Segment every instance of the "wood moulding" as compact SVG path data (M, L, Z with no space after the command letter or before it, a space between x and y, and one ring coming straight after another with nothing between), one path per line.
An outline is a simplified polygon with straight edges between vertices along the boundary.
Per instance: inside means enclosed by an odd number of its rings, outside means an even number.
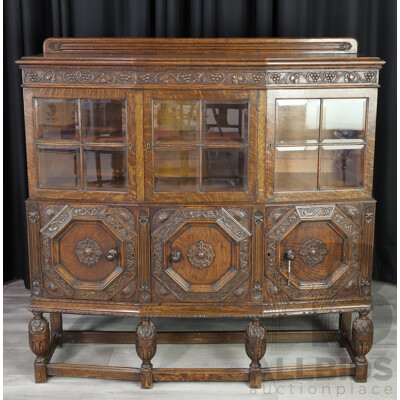
M152 69L122 69L117 67L109 68L103 67L89 68L63 67L41 68L23 67L23 85L28 86L44 85L49 86L65 85L70 86L126 87L140 88L157 86L166 87L185 86L228 87L249 87L253 88L278 87L306 87L313 86L318 87L341 86L378 86L378 68L350 69L306 69L284 70L280 69L272 70L260 69L256 70L246 69L198 69L180 68L176 70L167 68L162 70Z

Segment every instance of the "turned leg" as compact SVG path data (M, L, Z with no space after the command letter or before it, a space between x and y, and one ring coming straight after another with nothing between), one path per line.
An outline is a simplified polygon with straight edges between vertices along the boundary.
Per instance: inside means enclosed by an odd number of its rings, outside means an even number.
M44 318L42 312L33 311L34 316L29 325L29 341L32 352L36 355L36 359L34 365L34 369L35 383L47 382L45 357L50 345L50 334L49 325L48 321Z
M339 317L339 336L338 338L339 346L343 348L346 344L346 338L350 340L351 334L351 333L352 312L348 312L344 313L341 313Z
M141 358L142 362L140 373L141 387L143 389L152 387L152 367L151 360L154 356L156 351L156 330L153 324L151 323L149 318L143 318L141 322L138 325L136 331L136 350L139 357Z
M51 335L52 337L54 333L57 333L59 338L58 343L58 347L61 348L62 346L62 333L63 329L62 324L62 314L60 313L50 313L50 319Z
M262 370L260 362L266 351L266 330L259 319L253 319L251 323L247 326L245 336L245 346L246 352L248 356L251 360L250 367L250 388L261 388L262 380Z
M352 348L354 353L356 365L355 382L367 382L368 364L366 359L366 355L371 349L373 341L373 325L372 321L368 317L368 310L364 310L359 312L359 316L353 321L352 330L352 340L351 338Z

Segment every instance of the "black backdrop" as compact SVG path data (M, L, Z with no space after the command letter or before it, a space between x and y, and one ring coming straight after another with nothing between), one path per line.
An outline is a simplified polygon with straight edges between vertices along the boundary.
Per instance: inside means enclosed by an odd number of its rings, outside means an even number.
M376 222L374 269L374 278L396 283L396 0L113 0L5 0L4 7L4 164L4 281L23 278L29 285L24 201L28 195L26 171L22 96L20 71L13 62L20 57L41 53L43 40L48 37L66 36L71 37L278 37L321 37L350 36L358 38L360 54L371 56L379 56L387 62L381 73L380 82L382 87L379 92L374 183L374 196L378 202Z

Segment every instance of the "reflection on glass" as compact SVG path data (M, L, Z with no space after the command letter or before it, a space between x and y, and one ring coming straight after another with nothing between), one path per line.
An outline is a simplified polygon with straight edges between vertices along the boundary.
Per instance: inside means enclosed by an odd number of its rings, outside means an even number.
M232 100L228 101L204 101L205 123L205 142L236 142L247 143L248 131L248 100Z
M294 146L292 147L276 147L275 156L275 191L315 190L317 187L318 155L318 146Z
M322 141L326 143L339 143L343 142L352 143L363 142L365 130L366 109L367 99L323 99Z
M70 189L78 189L80 184L80 166L79 147L43 147L41 146L37 148L38 154L38 162L39 188Z
M155 192L189 192L198 191L199 161L199 149L192 149L158 148L154 148L154 188Z
M364 145L354 145L352 146L322 146L321 161L321 171L320 184L321 188L362 187L362 162Z
M247 149L231 149L225 148L223 149L203 149L202 172L202 185L203 191L218 191L235 190L242 191L246 189L246 177L247 173L246 169L247 165Z
M93 147L92 148L84 147L84 188L93 191L126 191L127 185L126 151L121 149L98 147L97 148Z
M57 99L51 99L37 98L34 100L35 114L35 129L37 139L45 141L79 141L77 109L77 100Z
M298 144L317 143L319 135L320 107L320 99L285 99L285 100L276 100L276 144Z
M185 143L190 142L195 143L198 141L199 123L199 101L195 100L153 100L153 138L155 143L159 142L168 143Z
M125 142L126 133L125 122L125 102L118 100L104 100L82 99L81 103L82 127L83 141L88 142L115 143Z

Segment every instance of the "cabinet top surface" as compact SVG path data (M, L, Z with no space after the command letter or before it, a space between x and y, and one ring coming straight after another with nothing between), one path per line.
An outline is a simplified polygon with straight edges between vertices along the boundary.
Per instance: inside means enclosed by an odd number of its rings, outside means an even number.
M362 57L358 55L358 41L353 38L239 38L218 38L214 39L172 38L49 38L44 41L43 48L43 55L22 58L16 62L22 65L43 64L108 65L226 65L273 66L298 65L304 64L380 66L385 62L376 57Z

